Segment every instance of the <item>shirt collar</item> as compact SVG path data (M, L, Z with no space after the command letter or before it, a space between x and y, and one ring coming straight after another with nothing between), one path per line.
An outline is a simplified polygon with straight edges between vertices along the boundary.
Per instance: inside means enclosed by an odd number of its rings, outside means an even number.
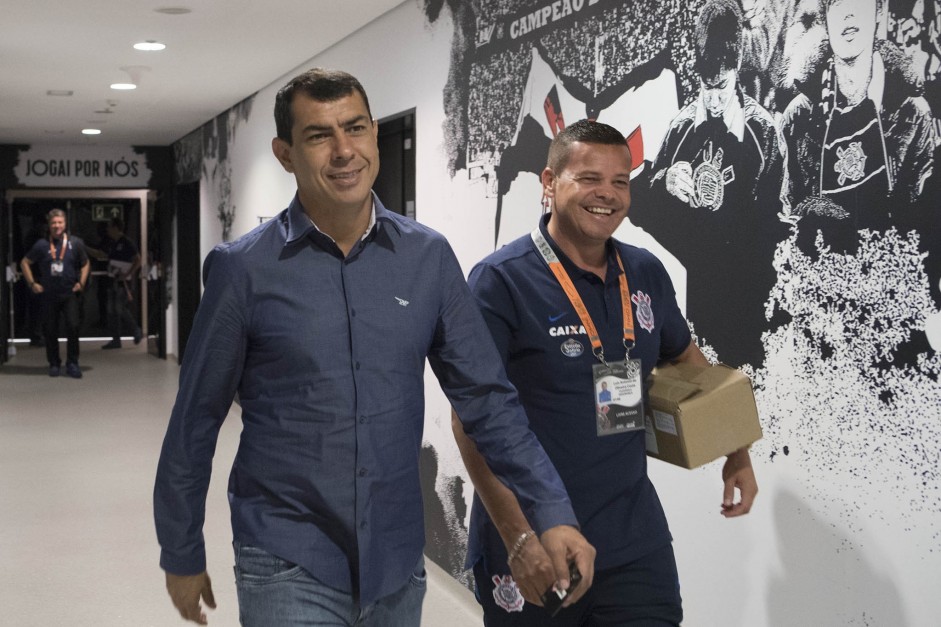
M311 230L323 234L306 213L296 193L287 210L286 222L287 226L287 235L285 244L290 244L307 236ZM367 238L380 223L390 223L397 229L389 211L383 206L373 191L372 196L372 206L369 224L361 239Z
M874 103L877 111L881 111L883 98L885 87L885 67L881 55L877 51L873 55L872 75L867 90L867 95Z
M745 124L744 107L738 88L736 90L731 101L723 114L722 119L730 133L734 135L740 143L744 137ZM696 101L694 126L697 128L709 118L703 100L703 93L700 89L700 93Z
M551 217L551 211L541 217L538 227L541 232L569 273L576 272L598 281L597 275L590 271L581 268L576 264L564 253L551 236L548 231L548 224ZM614 255L617 254L613 238L609 238L606 243L607 267L605 283L613 277L616 279L620 272L620 267Z

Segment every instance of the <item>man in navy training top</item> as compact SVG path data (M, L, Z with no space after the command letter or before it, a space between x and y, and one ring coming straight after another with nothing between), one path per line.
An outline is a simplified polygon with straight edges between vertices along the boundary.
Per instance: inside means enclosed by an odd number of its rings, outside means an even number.
M132 330L134 343L139 344L142 338L142 331L130 311L129 305L133 300L133 286L132 281L141 265L141 258L136 245L124 234L124 222L120 217L114 217L108 222L107 233L110 242L107 253L100 251L91 251L93 256L106 258L109 262L108 271L111 278L108 292L107 309L109 325L113 340L103 345L102 350L122 348L121 336L123 327Z
M216 438L235 394L239 394L243 431L229 481L240 619L245 626L317 625L418 626L425 589L423 517L418 463L424 421L423 370L427 358L450 402L462 412L465 428L495 472L515 493L558 568L549 583L568 585L567 558L590 573L594 552L577 530L573 509L558 475L531 430L447 240L430 229L388 211L370 190L379 169L377 131L362 85L344 72L314 69L291 80L276 96L274 155L295 178L298 190L288 209L236 241L215 247L204 264L205 291L185 353L178 394L160 458L154 496L157 531L169 594L184 619L207 623L199 601L214 607L201 530Z
M597 551L593 587L554 618L552 625L679 625L683 616L671 536L659 499L647 475L643 419L597 421L595 391L601 378L616 380L619 402L642 416L643 381L658 362L709 364L692 340L665 267L650 253L611 238L630 208L631 155L623 136L611 126L582 120L562 130L550 145L548 163L541 176L544 192L553 205L533 233L506 245L473 268L468 279L536 434L565 483L583 533ZM455 415L454 430L477 493L472 511L468 564L473 567L487 626L548 624L540 596L545 589L533 580L548 567L544 546L526 535L531 523L515 497L489 471ZM748 513L758 489L746 449L730 454L723 470L724 488L722 515L732 517ZM741 500L733 502L738 488Z
M41 297L40 306L47 358L49 365L49 376L56 377L61 374L61 358L58 341L60 319L64 321L67 342L66 355L66 375L75 378L82 378L82 373L79 364L79 330L81 315L81 295L88 281L90 265L82 240L66 232L66 213L57 207L48 213L49 238L36 241L21 262L21 269L30 290ZM38 271L38 281L34 270Z

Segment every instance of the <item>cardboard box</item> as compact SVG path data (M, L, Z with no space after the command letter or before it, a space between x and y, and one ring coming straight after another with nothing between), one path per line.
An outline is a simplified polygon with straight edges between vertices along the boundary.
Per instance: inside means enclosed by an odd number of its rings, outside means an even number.
M721 364L709 367L675 364L656 368L650 376L649 401L646 406L646 446L648 455L685 468L696 468L731 453L760 439L762 434L750 379L740 371Z

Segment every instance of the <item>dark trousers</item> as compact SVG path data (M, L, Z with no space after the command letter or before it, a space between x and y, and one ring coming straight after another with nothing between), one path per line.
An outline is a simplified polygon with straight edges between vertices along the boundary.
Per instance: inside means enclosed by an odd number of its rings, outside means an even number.
M122 330L126 329L131 331L135 337L139 336L141 331L129 309L130 301L129 289L123 281L113 280L108 292L108 321L113 341L120 342Z
M483 608L485 627L678 627L683 618L682 604L674 555L672 545L667 545L631 563L595 572L593 585L575 605L561 610L553 619L540 607L523 602L513 582L509 587L506 581L498 588L493 573L488 571L482 559L474 567L477 597Z
M58 339L60 320L64 322L67 341L67 363L78 363L79 355L79 336L81 301L81 295L77 293L64 294L42 293L42 310L43 330L45 338L47 359L50 365L61 366L61 360Z

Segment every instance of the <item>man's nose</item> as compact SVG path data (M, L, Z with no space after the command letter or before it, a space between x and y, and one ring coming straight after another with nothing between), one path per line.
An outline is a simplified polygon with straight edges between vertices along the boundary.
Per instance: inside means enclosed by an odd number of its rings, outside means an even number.
M595 187L594 192L595 196L599 199L607 201L614 197L614 191L612 183L608 182L601 182Z
M349 160L354 154L352 141L350 139L345 133L341 132L335 136L333 146L333 153L332 157L334 160L343 161Z

